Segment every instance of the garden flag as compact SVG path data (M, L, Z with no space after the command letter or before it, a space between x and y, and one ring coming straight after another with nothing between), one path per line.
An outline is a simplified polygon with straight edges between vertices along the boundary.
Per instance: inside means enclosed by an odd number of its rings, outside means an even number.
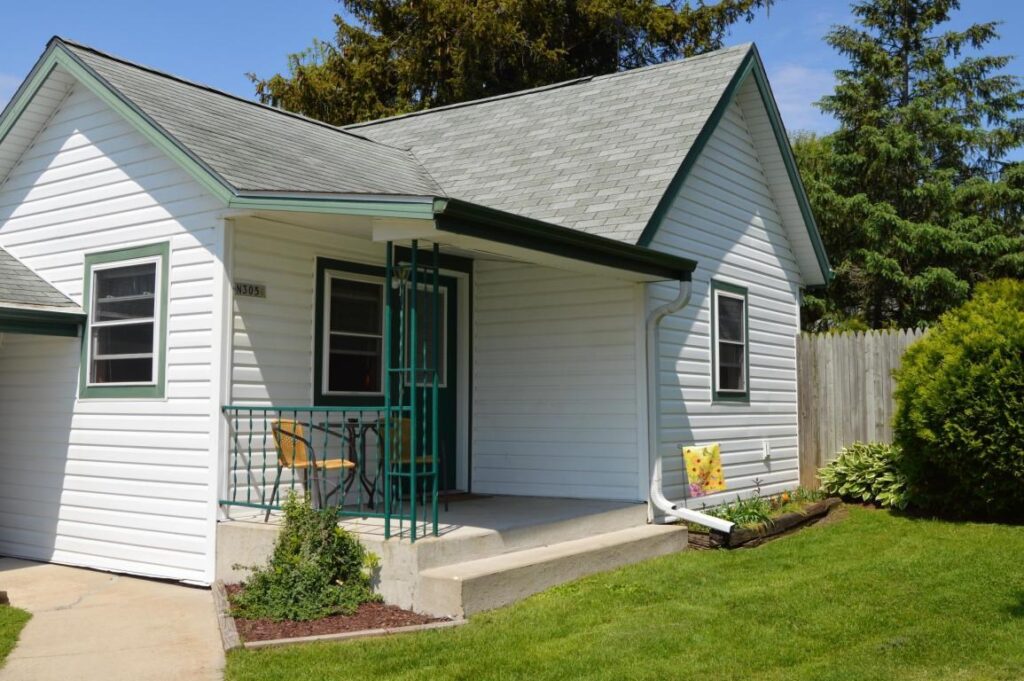
M690 493L692 497L701 497L712 493L727 490L721 465L720 446L717 442L703 446L683 447L683 456Z

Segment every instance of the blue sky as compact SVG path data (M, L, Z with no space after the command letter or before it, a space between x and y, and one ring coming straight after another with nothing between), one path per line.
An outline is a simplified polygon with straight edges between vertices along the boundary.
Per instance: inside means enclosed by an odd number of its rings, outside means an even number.
M269 75L286 68L286 55L307 47L313 37L328 39L334 34L331 18L339 7L335 0L186 0L158 3L123 0L84 2L80 0L39 0L6 4L2 11L4 19L0 32L0 106L6 103L54 33L249 98L253 91L246 72ZM755 41L761 50L787 129L829 132L834 122L815 110L813 102L832 90L832 72L844 63L821 39L831 25L850 22L849 3L844 0L780 0L767 16L734 28L728 43ZM1001 0L965 0L952 26L960 27L974 21L1003 20L1002 39L992 51L1019 57L1009 71L1024 75L1018 37L1024 33L1024 3Z

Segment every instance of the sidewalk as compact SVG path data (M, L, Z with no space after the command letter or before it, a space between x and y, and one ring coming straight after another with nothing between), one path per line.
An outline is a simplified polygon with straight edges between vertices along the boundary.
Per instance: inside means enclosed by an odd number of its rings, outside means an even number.
M22 633L18 643L0 671L0 681L121 681L150 681L221 680L224 658L209 590L76 568L0 558L0 590L7 590L12 604L34 614Z

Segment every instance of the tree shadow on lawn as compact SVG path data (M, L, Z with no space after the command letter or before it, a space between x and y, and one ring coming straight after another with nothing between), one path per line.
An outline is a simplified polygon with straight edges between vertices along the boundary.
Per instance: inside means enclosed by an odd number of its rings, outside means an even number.
M895 516L916 522L938 522L957 525L979 525L1013 527L1024 527L1024 518L1008 518L976 517L953 513L943 514L932 511L926 511L918 509L909 508L904 510L892 509L886 509ZM884 510L879 507L873 507L877 510ZM872 507L869 505L861 505L865 507Z
M1024 590L1020 590L1012 597L1016 599L1016 603L1007 607L1006 610L1011 616L1019 618L1024 618Z

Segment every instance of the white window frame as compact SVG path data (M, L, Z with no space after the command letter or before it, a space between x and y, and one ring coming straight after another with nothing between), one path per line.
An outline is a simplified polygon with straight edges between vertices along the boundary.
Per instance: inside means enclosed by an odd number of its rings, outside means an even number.
M386 301L385 280L380 277L336 270L325 270L324 275L323 308L322 313L323 325L321 342L321 395L335 397L352 396L383 396L386 366L384 359L384 334L385 330L384 317L387 308ZM333 333L342 336L373 338L381 338L381 354L380 391L329 391L331 351L330 353L330 339ZM339 280L375 284L381 289L381 306L380 335L343 332L331 332L331 304L333 298L331 294L334 280Z
M90 271L90 295L89 308L90 312L86 332L86 386L91 387L107 387L158 386L159 380L160 340L164 331L162 327L163 312L162 305L163 294L162 287L162 256L157 255L93 264ZM153 325L152 353L140 353L132 355L115 355L109 357L121 359L141 358L149 354L151 358L151 381L113 382L96 382L92 380L93 372L93 329L140 324L149 320ZM107 270L125 268L145 264L154 264L154 309L152 318L136 318L129 321L111 321L99 322L95 320L98 290L97 283L97 273Z
M715 395L736 396L745 396L749 394L749 371L748 300L747 296L722 288L714 288L715 284L712 284L713 307L712 324L713 353L714 357L713 368L713 391ZM741 375L743 385L739 388L723 388L720 384L720 367L721 353L720 348L722 343L741 347L743 351L743 356ZM740 301L742 305L741 331L742 341L737 341L719 338L721 315L719 305L720 298L729 298Z

